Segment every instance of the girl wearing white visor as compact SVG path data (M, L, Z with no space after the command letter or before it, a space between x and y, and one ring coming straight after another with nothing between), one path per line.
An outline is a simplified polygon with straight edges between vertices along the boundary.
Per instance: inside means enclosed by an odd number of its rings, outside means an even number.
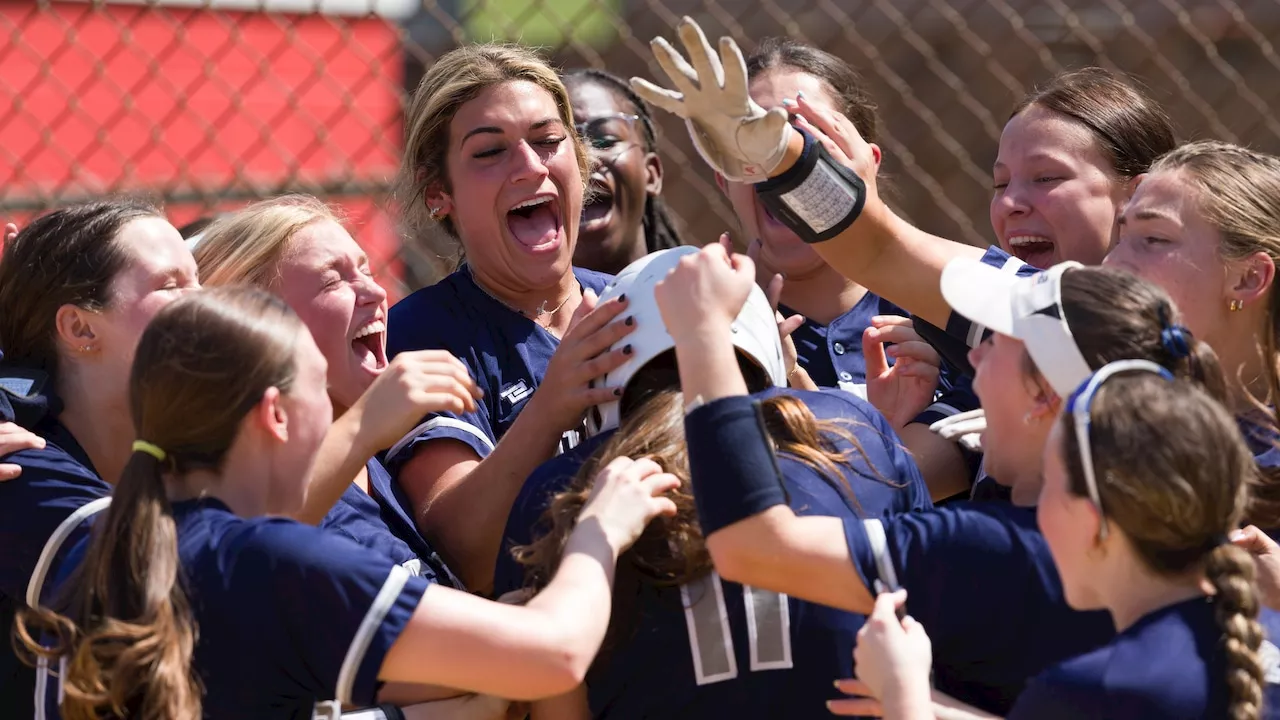
M676 340L677 356L702 358L698 365L679 364L686 400L705 403L686 418L691 478L708 547L722 577L857 612L870 613L877 588L907 589L906 608L933 636L933 672L937 689L990 712L1006 713L1029 679L1054 663L1098 647L1113 637L1114 627L1108 615L1070 609L1033 508L996 503L963 504L864 522L797 516L782 504L778 481L772 474L769 447L760 440L752 404L732 366L724 361L725 331L716 329L741 293L742 273L709 250L683 263L657 291L663 317ZM976 280L989 295L972 304L990 314L983 318L1018 336L998 335L975 352L975 390L991 416L984 438L988 459L1013 486L1016 501L1033 504L1040 486L1040 460L1051 425L1067 395L1095 369L1117 359L1143 358L1218 393L1224 386L1212 352L1178 324L1170 301L1158 288L1112 269L1060 266L1041 276L1018 280L975 262L958 261L948 269L944 290ZM698 316L682 309L700 307Z

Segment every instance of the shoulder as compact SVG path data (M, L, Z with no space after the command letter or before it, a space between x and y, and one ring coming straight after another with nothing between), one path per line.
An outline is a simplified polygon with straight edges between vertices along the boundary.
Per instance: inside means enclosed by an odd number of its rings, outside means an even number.
M892 544L899 546L901 551L916 554L932 554L937 551L950 555L993 558L1012 555L1031 555L1048 559L1047 545L1038 529L1034 509L1017 507L1005 502L980 503L957 502L925 512L896 515L885 520L885 528Z
M215 551L219 566L227 570L232 578L242 583L258 581L267 586L283 586L296 579L316 572L337 575L371 564L390 566L395 563L364 548L345 536L284 518L240 518L228 513L205 513L197 522L205 526L208 546Z
M39 449L26 449L3 457L4 462L19 465L23 472L18 478L0 484L0 504L15 509L20 506L65 500L76 505L88 500L109 496L111 492L111 486L100 478L95 472L74 455L58 445L55 439L46 438L46 447Z
M1213 647L1205 647L1203 640L1211 635L1215 647L1219 632L1216 627L1197 630L1197 622L1181 612L1159 612L1159 617L1127 631L1106 645L1052 666L1034 679L1016 707L1015 717L1041 717L1042 708L1068 708L1082 716L1135 718L1193 718L1212 715L1211 706L1216 704L1212 672L1208 658L1216 654ZM1206 629L1210 630L1205 638L1197 638ZM1213 626L1212 618L1206 615L1204 619Z
M884 420L883 415L868 402L851 393L833 388L821 388L815 391L776 387L772 387L753 394L756 399L765 399L781 396L788 396L802 401L818 419L848 419L888 427Z
M476 325L471 318L476 309L478 291L463 270L458 270L434 284L417 290L392 306L388 312L388 353L393 356L401 351L440 347L449 348L458 342L464 342Z

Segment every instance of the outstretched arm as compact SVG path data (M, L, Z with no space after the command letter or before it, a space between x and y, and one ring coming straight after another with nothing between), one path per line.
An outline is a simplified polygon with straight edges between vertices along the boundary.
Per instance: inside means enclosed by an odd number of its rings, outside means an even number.
M758 188L794 183L803 187L807 178L792 172L806 153L816 153L815 142L806 143L800 128L824 148L833 160L851 169L865 185L865 200L856 220L836 236L813 246L826 262L851 279L929 322L944 328L950 311L938 288L942 269L953 257L980 257L982 250L925 233L896 215L878 196L875 175L877 148L865 142L847 119L825 111L799 98L795 106L798 117L796 127L785 121L786 111L779 108L767 112L749 97L745 65L740 50L731 38L721 38L717 54L695 22L687 17L676 27L688 60L660 37L650 43L655 56L677 91L667 90L637 77L632 80L633 88L649 102L685 119L701 156L716 170L732 180L762 183ZM802 238L813 234L808 227L793 227ZM819 201L824 210L831 204Z

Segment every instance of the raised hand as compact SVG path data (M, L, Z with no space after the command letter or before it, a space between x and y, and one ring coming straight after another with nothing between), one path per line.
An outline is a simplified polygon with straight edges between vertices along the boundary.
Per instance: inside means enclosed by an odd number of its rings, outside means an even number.
M877 316L872 318L872 325L864 330L862 341L866 370L867 399L888 418L895 429L903 428L928 407L934 396L940 373L941 358L935 349L918 335L909 318L898 316ZM891 367L887 362L890 356L896 361Z
M620 554L633 544L653 517L660 515L672 516L678 511L673 501L663 495L681 485L678 477L664 472L658 464L648 459L632 460L626 457L617 457L596 475L591 493L578 518L579 525L594 520L598 522L614 550Z
M620 389L590 386L590 382L621 366L626 360L631 351L629 346L608 350L635 329L634 319L629 318L621 322L612 322L628 307L625 295L613 298L597 306L594 292L587 289L567 332L549 363L546 373L530 403L537 408L537 415L562 432L577 428L589 407L616 400Z
M929 675L932 664L931 643L923 627L909 616L899 619L898 610L906 601L906 591L899 590L893 593L882 593L876 598L875 608L858 634L854 654L857 675L870 696L879 700L888 717L906 717L915 715L893 712L907 708L931 708Z
M439 412L463 413L476 410L476 402L483 394L463 363L445 350L423 350L399 353L348 412L355 411L360 419L357 440L358 446L367 450L369 455L398 441L419 422L424 415Z
M655 58L676 90L662 88L641 78L632 78L632 88L643 98L652 104L685 119L695 146L708 165L730 180L750 183L763 182L782 161L793 130L784 107L766 111L749 96L747 73L742 53L730 37L720 38L718 54L712 49L700 27L690 17L684 17L676 28L687 56L688 61L663 38L656 38L650 43Z

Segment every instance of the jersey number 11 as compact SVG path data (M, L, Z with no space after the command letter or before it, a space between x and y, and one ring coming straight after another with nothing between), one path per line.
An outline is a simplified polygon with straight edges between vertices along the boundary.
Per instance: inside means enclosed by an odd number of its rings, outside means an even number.
M722 583L717 573L713 572L705 577L680 587L697 683L705 685L737 678L738 670L733 640ZM786 595L743 585L742 590L750 654L750 671L789 669L793 667L788 599Z

